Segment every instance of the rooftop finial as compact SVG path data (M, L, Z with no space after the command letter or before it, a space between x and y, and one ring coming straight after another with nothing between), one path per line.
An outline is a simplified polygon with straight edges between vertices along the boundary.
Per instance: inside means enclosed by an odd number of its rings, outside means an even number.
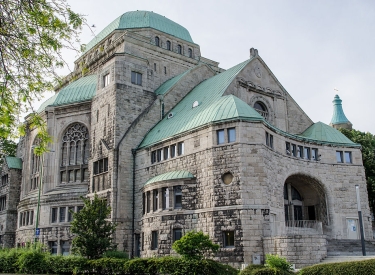
M251 48L250 51L250 58L258 56L258 50L253 48Z
M352 124L346 117L343 110L342 105L342 101L338 95L336 94L333 101L332 100L333 106L333 115L330 124L333 128L340 129L338 128L352 129ZM334 88L334 91L338 93L338 89Z

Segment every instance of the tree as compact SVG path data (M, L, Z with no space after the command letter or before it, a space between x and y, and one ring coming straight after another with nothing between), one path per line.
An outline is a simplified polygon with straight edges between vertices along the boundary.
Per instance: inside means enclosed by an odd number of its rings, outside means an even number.
M98 198L96 193L93 200L81 197L84 203L84 207L77 213L73 213L73 220L71 224L71 231L76 235L73 240L73 247L72 249L73 253L81 255L91 259L96 259L101 257L106 251L115 249L115 245L112 243L113 237L112 237L115 231L116 225L106 219L111 212L111 208L107 205L106 201Z
M198 260L202 259L205 253L209 252L213 252L213 253L217 252L220 246L218 244L214 244L210 239L208 235L205 235L202 231L198 232L194 231L190 231L184 235L181 239L174 242L172 248L179 254L188 259L194 259Z
M340 129L341 132L347 137L354 142L361 144L362 148L361 150L362 152L363 165L365 169L365 174L366 178L368 195L370 207L374 214L375 208L375 136L367 131L367 133L356 130Z
M47 145L51 139L48 135L44 122L31 106L33 99L40 99L43 92L53 90L54 84L58 83L60 79L55 70L66 65L62 57L62 49L75 49L81 27L84 21L82 16L72 11L65 0L0 0L0 129L0 137L7 138L13 133L17 122L17 116L21 111L34 112L31 118L31 127L37 127L41 133L38 137L41 139L40 154L46 151Z
M10 140L0 137L0 165L4 164L3 163L4 157L9 156L15 156L17 147L17 145L14 141Z

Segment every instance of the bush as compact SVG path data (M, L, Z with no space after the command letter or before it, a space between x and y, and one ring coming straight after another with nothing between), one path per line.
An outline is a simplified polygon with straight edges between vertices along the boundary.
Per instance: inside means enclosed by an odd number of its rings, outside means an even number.
M70 255L72 256L52 255L48 255L50 256L46 259L49 265L49 269L48 273L57 274L79 274L84 273L89 269L88 260L85 258L80 256L76 256Z
M17 272L17 268L16 263L20 253L20 250L14 249L15 248L11 249L4 249L0 250L0 273L15 273Z
M302 275L332 275L330 274L339 275L349 275L353 274L358 275L364 275L375 274L375 260L363 260L365 261L345 262L341 263L321 264L316 265L304 268L297 274Z
M292 264L291 264L285 259L277 255L267 254L265 263L266 262L265 266L275 270L283 271L287 272L292 270Z
M240 275L253 275L253 272L256 270L266 268L262 265L248 265L246 268L241 271Z
M109 250L107 251L103 254L104 259L105 258L109 258L124 259L129 259L129 257L127 253L122 251L114 250Z
M29 249L29 250L22 251L22 252L19 256L15 264L17 266L18 272L22 273L35 274L40 274L47 273L49 268L49 266L47 262L47 254L44 252L37 250L33 249Z

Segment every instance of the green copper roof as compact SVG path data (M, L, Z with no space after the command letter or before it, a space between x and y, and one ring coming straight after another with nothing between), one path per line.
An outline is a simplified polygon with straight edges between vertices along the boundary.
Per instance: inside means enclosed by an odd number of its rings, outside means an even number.
M342 105L342 101L338 95L335 95L333 102L332 100L333 106L333 115L331 121L331 122L332 125L345 123L350 123L350 122L346 117L343 110Z
M56 94L47 100L42 104L38 110L39 113L43 111L48 106L59 106L91 100L96 94L97 75L88 75L90 76L83 77L71 83L62 89Z
M315 123L302 133L301 136L311 139L319 141L334 143L346 144L351 145L356 145L353 142L340 132L332 127L321 122L316 122L318 123Z
M188 70L183 73L172 78L163 83L160 87L155 90L155 94L159 95L163 95L169 91L181 78L189 73L193 68Z
M187 29L178 24L171 20L163 16L153 12L147 11L131 11L125 13L116 19L106 27L92 40L86 45L85 52L86 52L92 48L101 41L114 30L124 29L145 28L152 28L176 37L189 42L194 43Z
M193 173L192 175L189 171L179 170L178 171L174 171L165 173L154 177L149 180L145 183L145 185L150 184L156 182L164 181L168 180L177 179L181 179L194 178Z
M178 134L191 130L208 123L225 120L229 120L234 118L243 117L259 120L261 119L260 115L244 102L234 96L227 96L223 97L224 92L233 81L236 76L251 60L247 60L229 69L202 82L198 85L181 100L170 112L174 116L168 119L168 115L162 120L146 135L139 148L151 145ZM192 106L195 101L199 101L199 106L193 108Z
M7 156L5 158L7 165L9 169L22 169L22 160L20 158Z

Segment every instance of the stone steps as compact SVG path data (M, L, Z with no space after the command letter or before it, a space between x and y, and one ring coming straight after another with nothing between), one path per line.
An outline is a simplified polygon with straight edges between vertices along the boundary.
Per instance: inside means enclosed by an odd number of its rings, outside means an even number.
M359 240L327 240L327 256L362 256L362 250L361 241ZM370 256L375 255L375 246L373 242L365 241L366 255L366 256Z

